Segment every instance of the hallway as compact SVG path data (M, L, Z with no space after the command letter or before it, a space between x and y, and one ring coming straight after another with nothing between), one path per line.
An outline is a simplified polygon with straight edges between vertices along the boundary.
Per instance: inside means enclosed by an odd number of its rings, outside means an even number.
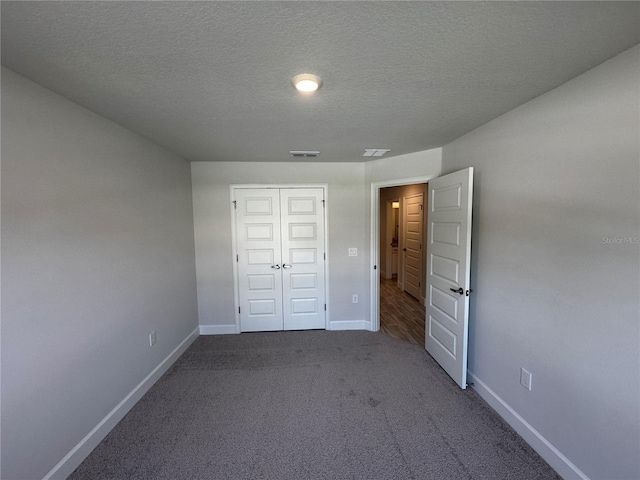
M387 335L424 347L425 343L425 310L418 300L403 291L399 288L395 279L390 280L380 277L380 331Z

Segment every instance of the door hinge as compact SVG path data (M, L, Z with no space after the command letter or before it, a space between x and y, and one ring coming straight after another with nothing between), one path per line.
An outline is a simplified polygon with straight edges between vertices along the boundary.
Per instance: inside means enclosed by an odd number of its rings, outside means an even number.
M235 201L232 202L234 206L234 209L237 209L237 201L233 200Z
M327 308L327 306L325 303L324 305L324 309L326 312Z
M324 199L322 200L323 208L325 207L325 200Z
M326 261L326 251L323 256L324 256L324 260Z
M240 256L236 255L236 261L239 262L239 257Z
M424 205L420 204L420 210L423 211L423 206Z
M376 270L377 269L377 265L374 265L373 269Z
M241 312L241 307L239 307L238 309L239 315Z

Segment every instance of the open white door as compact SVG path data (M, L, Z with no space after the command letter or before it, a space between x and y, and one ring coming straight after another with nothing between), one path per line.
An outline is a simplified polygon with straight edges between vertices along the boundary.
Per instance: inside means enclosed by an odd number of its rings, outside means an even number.
M426 349L463 390L467 387L468 314L469 308L471 243L472 196L473 188L473 167L429 180L427 269L426 298Z

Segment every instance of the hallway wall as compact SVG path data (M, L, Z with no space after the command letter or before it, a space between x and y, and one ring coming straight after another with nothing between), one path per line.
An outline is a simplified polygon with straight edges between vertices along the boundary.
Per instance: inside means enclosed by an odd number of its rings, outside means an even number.
M640 331L639 316L640 294L640 88L640 46L636 47L473 131L444 147L443 168L445 174L472 165L475 169L472 282L469 365L478 386L509 416L516 412L529 426L524 433L566 478L576 478L580 471L592 479L640 479ZM519 384L521 366L533 373L533 388L529 392ZM558 457L529 428L535 429L576 467L577 471Z

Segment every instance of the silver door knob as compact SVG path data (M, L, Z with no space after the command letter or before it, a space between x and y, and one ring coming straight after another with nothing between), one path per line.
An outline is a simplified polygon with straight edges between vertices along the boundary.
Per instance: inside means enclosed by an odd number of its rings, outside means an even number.
M283 263L282 268L287 269L292 268L292 265L284 264Z
M280 269L280 265L276 264L277 265L272 265L271 268L274 269Z

